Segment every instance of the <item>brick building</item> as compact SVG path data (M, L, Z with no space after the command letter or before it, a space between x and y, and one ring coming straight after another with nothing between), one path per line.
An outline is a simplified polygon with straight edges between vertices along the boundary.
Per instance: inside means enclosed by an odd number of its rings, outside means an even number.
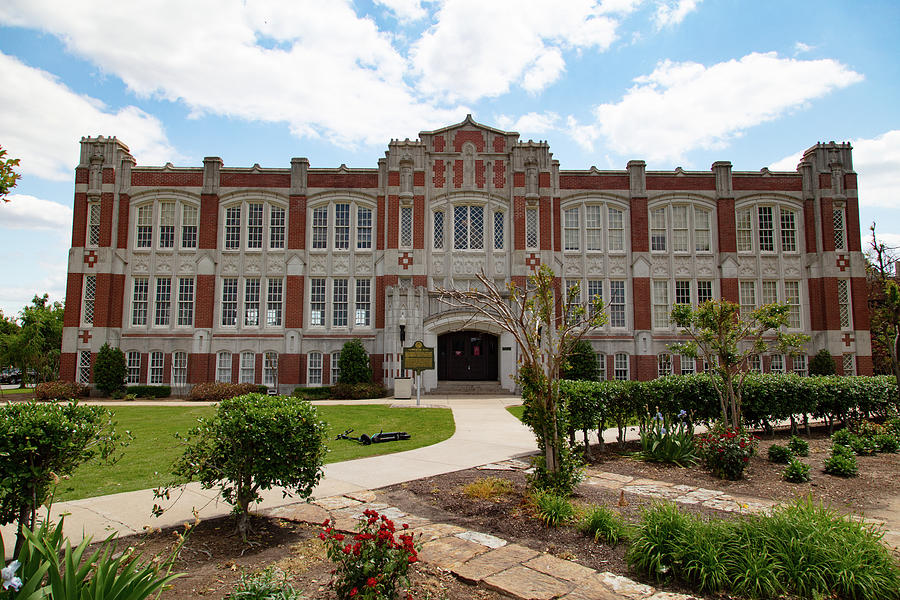
M796 172L733 172L730 162L714 162L710 171L647 171L643 161L630 161L622 171L562 170L546 142L520 141L518 134L483 126L467 117L463 122L402 141L393 140L375 169L311 168L306 158L293 158L288 169L226 167L218 157L207 157L201 167L137 166L125 145L114 137L83 138L75 182L72 246L69 258L61 376L88 383L96 353L105 341L126 352L130 383L173 384L176 388L213 380L250 381L289 391L298 385L328 385L337 375L337 355L346 339L361 338L371 355L375 374L390 388L399 372L399 352L417 339L436 349L437 369L423 374L424 388L433 389L439 379L493 380L510 389L518 350L507 334L439 303L432 292L437 286L471 286L481 270L498 282L523 281L542 262L551 265L562 289L578 281L584 297L600 294L608 306L609 323L590 338L606 378L650 379L660 374L694 372L703 366L670 354L666 346L679 337L667 317L672 304L724 297L749 309L775 300L791 304L791 328L811 335L805 357L767 356L758 367L766 371L806 372L810 356L825 347L835 356L838 373L871 374L872 365L856 181L849 144L821 143L808 149Z

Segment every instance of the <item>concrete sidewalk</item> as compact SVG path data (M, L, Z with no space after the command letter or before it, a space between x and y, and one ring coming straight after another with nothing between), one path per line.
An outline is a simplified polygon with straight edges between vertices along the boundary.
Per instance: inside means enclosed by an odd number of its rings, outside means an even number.
M471 397L430 395L422 398L422 406L450 407L457 427L454 435L444 442L410 451L325 465L323 478L314 491L314 497L319 498L372 489L477 466L536 452L537 448L533 434L507 411L504 407L521 403L521 398L514 396ZM155 503L152 490L142 490L53 504L51 515L55 521L66 514L65 532L75 544L84 536L92 536L95 540L104 538L115 532L122 536L138 533L147 528L165 528L193 520L195 509L202 520L229 514L231 507L216 499L216 490L203 490L199 484L193 483L176 492L168 502L160 502L168 508L161 518L153 518L150 511ZM295 502L291 497L284 497L282 488L267 491L258 509L270 509ZM1 528L8 557L11 553L15 538L15 526L9 525ZM376 401L399 406L416 406L413 399L404 401L390 400Z

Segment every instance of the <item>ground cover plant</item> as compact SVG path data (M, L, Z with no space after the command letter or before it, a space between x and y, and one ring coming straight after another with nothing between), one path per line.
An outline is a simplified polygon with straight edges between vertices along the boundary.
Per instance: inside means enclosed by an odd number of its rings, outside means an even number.
M463 487L462 491L464 495L474 498L485 499L497 498L505 494L513 493L513 484L507 479L496 477L484 477Z
M171 481L170 467L182 450L174 437L176 432L185 433L195 424L198 417L210 417L215 410L209 406L174 407L170 406L117 406L109 408L118 424L118 429L131 431L134 439L122 452L122 458L115 464L102 467L88 463L76 469L69 478L59 482L55 500L61 501L157 487ZM394 408L378 405L363 405L355 406L331 405L317 407L320 417L328 423L327 442L330 450L325 459L327 463L408 450L430 445L449 438L455 429L450 409L426 408ZM386 431L406 430L412 434L411 440L365 446L352 442L335 439L336 435L350 428L370 435L382 429Z
M797 458L791 458L783 472L783 478L787 481L794 483L804 483L810 481L810 466Z

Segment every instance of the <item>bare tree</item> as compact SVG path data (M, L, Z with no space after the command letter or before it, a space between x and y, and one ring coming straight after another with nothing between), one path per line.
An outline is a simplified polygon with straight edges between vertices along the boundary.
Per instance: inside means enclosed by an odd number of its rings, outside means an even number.
M544 456L544 467L552 477L560 471L568 449L558 421L559 390L558 385L560 371L572 347L590 331L607 322L602 300L597 297L581 302L581 291L578 285L569 286L564 293L554 293L559 281L547 265L542 265L536 273L528 278L523 290L511 281L504 290L482 272L476 276L482 289L437 289L441 301L454 308L470 311L473 319L483 318L512 335L519 349L519 361L516 379L522 389L524 403L526 408L525 421L534 431Z
M886 245L878 240L875 229L876 226L874 222L870 228L872 235L867 265L869 289L869 301L872 321L870 327L874 344L887 353L892 371L900 386L900 289L896 276L897 265L900 260L900 252L897 248Z

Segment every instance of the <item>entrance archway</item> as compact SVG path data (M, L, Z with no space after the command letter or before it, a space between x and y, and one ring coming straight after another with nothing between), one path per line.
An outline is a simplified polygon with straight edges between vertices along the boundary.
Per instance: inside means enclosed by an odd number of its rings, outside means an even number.
M477 331L455 331L438 336L437 358L438 362L438 380L485 381L498 381L498 337L490 333Z

